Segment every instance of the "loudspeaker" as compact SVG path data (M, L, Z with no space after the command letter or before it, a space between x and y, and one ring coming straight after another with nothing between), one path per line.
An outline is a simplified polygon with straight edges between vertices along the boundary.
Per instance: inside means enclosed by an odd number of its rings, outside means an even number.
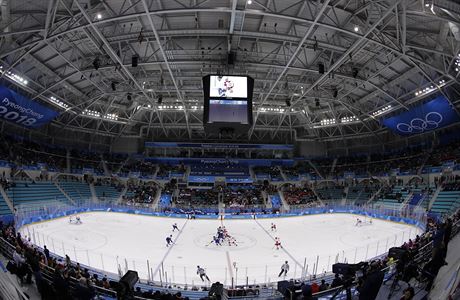
M137 67L138 65L138 61L139 57L137 55L133 55L135 56L132 56L132 67Z
M337 98L338 94L338 90L334 90L333 93L333 97L336 98Z
M227 64L230 65L234 65L235 59L235 54L234 52L230 52L229 54L228 52L227 60Z
M324 74L325 72L325 68L323 63L320 63L319 62L318 67L319 74Z
M357 78L359 71L357 68L353 68L352 70L352 74L353 78Z

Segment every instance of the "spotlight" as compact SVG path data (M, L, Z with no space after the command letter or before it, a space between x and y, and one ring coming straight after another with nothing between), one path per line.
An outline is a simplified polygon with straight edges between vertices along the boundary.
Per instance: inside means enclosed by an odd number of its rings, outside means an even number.
M248 0L247 3L249 5L253 4L252 3L252 0Z
M323 63L320 63L319 62L318 67L319 74L324 74L325 70L324 65Z
M102 14L99 13L96 15L97 19L100 19L98 20L102 19Z
M97 70L98 70L100 66L100 60L97 56L93 61L93 65L96 71Z
M132 58L132 67L137 67L138 65L138 61L139 57L137 55L133 55Z
M359 28L356 24L354 27L354 31L357 32L359 31Z
M359 71L357 68L353 68L352 70L352 74L353 78L357 78Z

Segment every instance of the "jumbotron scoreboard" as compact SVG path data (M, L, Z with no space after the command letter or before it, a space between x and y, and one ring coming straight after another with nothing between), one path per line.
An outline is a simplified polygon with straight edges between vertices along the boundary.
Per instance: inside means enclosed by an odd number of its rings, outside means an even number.
M217 75L208 75L203 78L204 105L203 124L206 132L210 133L229 134L247 132L253 123L252 104L254 81L251 77L245 76Z

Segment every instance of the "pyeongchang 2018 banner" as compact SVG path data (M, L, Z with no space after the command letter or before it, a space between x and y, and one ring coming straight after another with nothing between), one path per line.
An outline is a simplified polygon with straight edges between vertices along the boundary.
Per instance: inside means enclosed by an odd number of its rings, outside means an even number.
M10 122L30 128L37 128L53 120L59 113L33 101L3 86L0 86L0 118Z
M444 127L454 123L460 121L460 118L456 111L452 108L448 100L443 96L439 96L433 100L413 108L408 111L396 116L388 118L383 120L383 124L397 134L405 136L417 134L430 131Z

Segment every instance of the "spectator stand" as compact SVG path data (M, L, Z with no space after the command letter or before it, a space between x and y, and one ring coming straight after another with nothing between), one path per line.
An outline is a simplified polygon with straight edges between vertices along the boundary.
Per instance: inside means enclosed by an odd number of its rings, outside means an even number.
M337 184L337 181L327 180L323 180L321 181L317 181L313 187L316 191L318 198L324 203L332 204L336 204L341 203L344 198L345 198L344 187Z
M116 202L119 200L120 195L124 189L124 185L118 178L114 177L96 177L93 183L96 196L99 201Z

